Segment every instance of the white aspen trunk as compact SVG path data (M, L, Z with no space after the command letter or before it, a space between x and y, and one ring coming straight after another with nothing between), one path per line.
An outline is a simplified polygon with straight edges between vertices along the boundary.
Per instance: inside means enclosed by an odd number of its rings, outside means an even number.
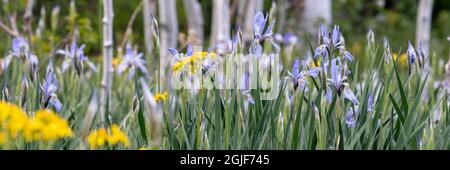
M377 0L376 3L379 7L384 8L386 3L386 1L384 0Z
M424 52L427 56L429 53L429 45L431 30L432 15L433 5L433 0L420 0L418 10L418 12L416 24L416 47L418 47L420 42L422 42Z
M325 26L329 26L332 22L332 1L330 0L304 0L304 8L301 13L300 22L298 23L300 28L304 31L311 33L316 33L318 28L322 22Z
M198 0L183 0L184 5L188 24L188 41L189 43L193 43L195 45L201 45L203 42L204 37L203 30L204 21L203 18L201 6Z
M213 3L213 13L212 26L211 37L210 46L214 48L222 48L227 42L230 38L230 17L229 0L215 0Z
M158 0L159 16L160 43L159 74L159 85L160 85L159 89L170 88L169 83L170 85L170 78L165 77L171 75L168 68L172 59L168 51L168 48L176 48L177 44L179 30L178 25L176 6L176 0Z
M252 41L253 37L253 21L254 15L258 12L264 12L263 9L263 0L249 0L247 1L239 1L238 10L238 20L240 23L241 28L243 33L242 38L243 38L243 42L247 43Z
M416 25L416 47L419 47L419 44L422 43L422 47L425 54L425 56L429 56L430 50L430 40L431 32L432 16L433 4L433 0L420 0L419 2L417 18ZM422 73L427 73L431 72L431 67L430 62L431 61L427 60L424 64L424 68L422 69ZM424 100L429 96L429 92L425 91L421 99ZM427 88L432 84L429 79L425 84L425 88Z
M143 17L144 23L144 41L146 53L147 55L151 53L153 49L152 38L152 18L151 16L155 14L156 8L156 0L143 0Z
M111 94L112 76L113 69L112 65L113 49L113 15L114 17L113 8L113 4L112 0L103 0L103 20L102 18L103 26L103 75L101 83L101 92L100 107L100 111L102 122L107 119L107 114L109 110L111 103L110 98Z
M176 6L176 1L174 0L159 0L158 3L159 11L159 15L161 46L160 56L161 69L165 69L168 65L170 61L170 57L168 52L168 48L176 48L178 35L179 31L178 24Z
M32 34L32 29L31 27L32 23L33 12L32 12L34 4L35 4L34 0L28 0L27 3L23 19L24 20L23 29L26 34L26 39L27 37L28 42L30 42L30 48L32 44L31 42Z
M278 14L277 19L276 30L279 32L283 32L285 31L284 28L286 22L287 8L289 4L288 4L287 0L278 0L276 6L277 4L277 12Z

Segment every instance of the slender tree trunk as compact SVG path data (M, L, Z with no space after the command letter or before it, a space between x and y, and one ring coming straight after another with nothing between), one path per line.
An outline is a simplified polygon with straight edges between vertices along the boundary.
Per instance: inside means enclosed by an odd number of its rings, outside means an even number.
M177 40L179 31L178 24L176 6L176 1L174 0L160 0L158 1L159 11L159 17L161 40L161 53L160 53L162 61L161 61L163 65L160 67L165 68L169 62L170 61L168 57L169 57L168 48L175 48L177 44Z
M239 1L238 14L239 19L238 17L239 24L241 27L243 33L242 37L244 42L247 43L251 42L253 38L253 21L254 15L258 12L263 12L263 0L249 0L247 1Z
M170 88L169 83L170 85L170 79L165 76L170 75L170 71L168 68L170 64L172 57L169 55L168 48L176 48L177 44L177 40L179 31L178 24L176 6L176 0L158 0L159 16L159 22L160 38L160 42L159 75L159 80L160 89Z
M101 84L101 96L100 111L102 120L100 121L105 121L108 117L107 113L109 112L109 108L111 101L109 100L111 95L112 75L113 69L112 65L113 49L113 15L114 17L113 8L113 4L112 0L103 0L103 20L102 18L103 26L103 76Z
M287 10L288 4L287 0L280 0L276 2L277 8L277 12L278 14L277 19L276 30L279 32L285 32L284 27L286 23Z
M143 0L143 7L144 33L144 41L146 53L147 55L152 53L153 46L152 42L152 20L151 16L155 14L156 8L156 0Z
M376 3L379 7L384 8L386 4L386 0L377 0Z
M210 46L214 48L223 48L224 46L230 38L230 17L229 0L215 0L213 3L213 11L212 28Z
M422 47L425 54L425 56L424 57L429 55L430 51L430 40L431 32L432 16L433 4L433 0L420 0L419 2L417 18L416 25L416 47L419 47L420 43L422 43ZM427 60L424 64L424 68L422 69L422 73L427 73L431 72L431 67L430 62L431 61ZM425 91L421 98L422 100L426 100L426 99L429 95L428 91ZM427 88L433 83L429 80L424 84L425 88Z
M332 1L330 0L304 0L304 9L302 10L300 19L299 26L302 30L311 33L316 33L318 28L322 23L328 26L332 23Z
M24 23L23 25L23 29L26 35L26 37L29 43L29 44L31 48L32 43L31 42L32 34L32 30L31 25L33 14L33 7L35 3L34 0L28 0L27 3L24 16L23 19Z
M203 27L204 23L201 6L198 0L183 0L183 1L185 8L188 25L188 41L189 43L193 43L195 45L199 45L203 43L204 34L203 33Z
M420 42L422 43L425 54L429 54L429 45L431 30L432 15L433 5L433 0L420 0L419 4L418 11L416 26L416 46L418 47Z

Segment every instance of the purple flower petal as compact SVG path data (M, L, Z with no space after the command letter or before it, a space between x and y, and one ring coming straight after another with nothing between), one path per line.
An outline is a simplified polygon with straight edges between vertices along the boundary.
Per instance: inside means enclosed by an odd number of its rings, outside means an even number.
M174 48L170 48L168 49L170 54L175 57L179 56L178 55L178 53L176 49Z
M357 98L351 90L347 87L345 87L343 92L344 98L350 100L352 102L353 102L354 105L359 105L358 99Z
M408 43L408 48L407 53L409 57L412 64L415 62L416 54L415 50L410 41Z

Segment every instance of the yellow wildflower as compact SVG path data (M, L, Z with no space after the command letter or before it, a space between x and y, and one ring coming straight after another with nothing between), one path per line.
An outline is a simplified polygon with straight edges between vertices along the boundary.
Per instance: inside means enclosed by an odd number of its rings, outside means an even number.
M7 140L7 136L6 132L4 132L0 131L0 144L6 144Z
M124 132L120 130L120 129L117 125L113 124L110 128L110 133L108 133L107 129L103 128L101 128L90 133L87 138L88 144L89 144L91 149L95 149L103 146L107 144L110 145L114 145L121 144L125 146L129 146L130 144L128 138Z
M24 132L24 136L27 141L38 140L39 140L40 136L40 131L43 126L43 123L40 121L34 119L28 122L26 130Z
M196 61L201 60L202 60L207 57L212 57L212 58L216 57L217 54L213 52L194 52L193 55L182 58L181 61L179 61L173 64L172 69L174 72L179 70L186 65L189 64L189 69L191 72L195 72L194 66L193 66ZM201 67L195 67L198 69ZM197 63L202 63L200 62L199 62Z
M154 97L156 101L157 102L163 100L167 100L168 96L168 92L166 91L165 91L161 93L156 93L154 96Z
M216 53L212 52L194 52L193 56L195 56L195 58L203 59L204 58L208 56L211 57L215 57L216 55Z
M400 55L400 57L399 59L397 54L393 54L393 58L395 62L396 60L398 63L406 65L407 63L407 58L408 60L406 53L404 53ZM398 57L398 61L397 59Z
M27 114L24 112L18 107L12 104L11 104L4 102L0 102L0 132L9 134L6 136L9 136L12 138L16 138L19 133L23 130L28 120Z
M60 117L55 113L49 110L43 110L37 111L34 117L30 117L18 107L12 104L0 102L0 144L8 142L7 140L16 138L20 135L22 137L27 141L33 141L37 140L50 141L55 140L59 138L69 137L73 135L72 131L69 126L66 120Z
M105 128L101 128L95 131L90 133L87 138L89 144L92 149L94 149L102 146L106 144L106 140L108 135L106 130Z
M176 62L172 67L172 70L175 71L177 71L184 66L184 63L182 61L178 61L180 62Z
M119 127L117 125L113 124L111 127L111 133L108 137L107 140L109 144L113 145L121 143L126 146L129 146L130 144L128 138L125 133L121 131Z
M115 57L114 59L113 57L112 64L115 68L116 67L121 63L121 58L119 57Z
M71 137L73 133L68 124L67 120L60 117L55 113L49 110L41 110L37 111L34 117L30 119L24 131L24 136L27 141L39 140L48 141L52 141L60 138Z

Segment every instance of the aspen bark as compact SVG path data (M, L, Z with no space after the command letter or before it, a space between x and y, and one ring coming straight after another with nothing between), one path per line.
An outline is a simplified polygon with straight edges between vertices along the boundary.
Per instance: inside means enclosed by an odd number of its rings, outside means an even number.
M305 0L304 8L302 11L300 19L299 26L302 30L311 33L316 33L318 28L322 23L327 26L329 26L332 22L332 1L330 0Z
M263 12L263 0L251 0L249 1L239 1L238 13L239 19L238 17L239 24L241 27L243 34L243 41L247 43L252 41L253 37L253 21L254 15L258 12Z
M113 8L113 4L112 0L103 0L103 20L102 18L103 26L103 75L101 83L101 89L100 112L102 120L100 121L104 121L108 118L107 116L111 103L110 98L111 94L112 76L113 69L112 65L113 49L113 15L114 17Z
M168 48L176 48L177 43L177 39L179 31L178 24L176 6L176 1L174 0L159 0L158 3L159 11L159 15L161 46L161 52L160 54L161 58L160 64L161 62L161 69L165 69L168 65L170 60L170 57L168 52Z
M146 53L147 55L151 53L153 49L152 38L152 18L151 16L155 14L156 10L156 0L143 0L143 17L144 23L144 41Z
M23 25L23 29L26 34L26 39L27 37L28 42L30 42L30 48L32 44L31 42L32 34L31 21L32 23L33 12L32 12L34 4L35 4L34 0L28 0L27 3L25 10L24 16L23 19L24 23Z
M210 46L214 48L222 48L223 45L227 43L227 42L230 38L230 17L229 0L215 0L213 3L213 11L212 28Z
M201 6L198 0L183 0L184 5L188 24L188 42L193 44L196 45L201 45L203 42L204 37L203 30L204 21L203 18Z
M287 0L278 0L276 6L277 4L277 12L278 14L277 19L276 30L279 32L284 32L284 27L286 23L287 9L289 4L288 4Z
M420 0L418 10L418 12L416 24L416 47L418 47L420 42L422 42L423 48L425 54L429 54L429 48L431 29L432 16L433 4L433 0Z

